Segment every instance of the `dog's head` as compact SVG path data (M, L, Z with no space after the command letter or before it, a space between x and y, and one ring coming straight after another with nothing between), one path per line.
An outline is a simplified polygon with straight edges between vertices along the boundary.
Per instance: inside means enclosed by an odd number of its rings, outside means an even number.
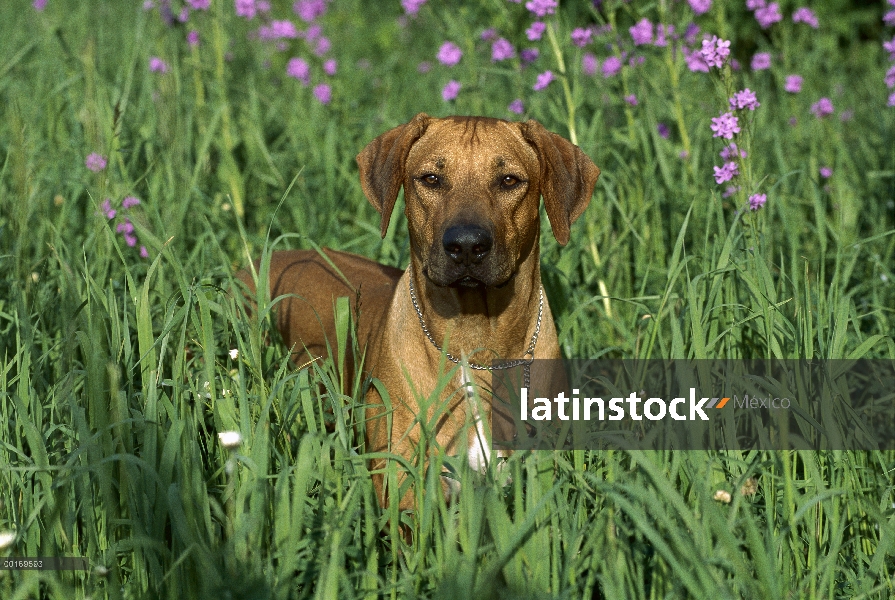
M571 224L583 213L591 198L600 170L579 148L532 120L522 123L479 117L433 118L421 113L408 123L378 136L357 157L364 194L382 215L381 230L384 237L400 189L403 185L412 251L428 279L439 286L500 287L511 280L520 265L536 247L539 234L538 201L542 195L554 236L562 246L569 241Z

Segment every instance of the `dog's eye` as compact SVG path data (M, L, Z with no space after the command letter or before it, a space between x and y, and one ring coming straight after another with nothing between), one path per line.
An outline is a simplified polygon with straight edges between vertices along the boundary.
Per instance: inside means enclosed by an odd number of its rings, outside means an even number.
M434 174L428 173L430 174L425 174L418 178L422 183L428 187L437 187L441 182L439 176Z
M518 178L512 175L506 175L500 178L500 184L501 187L508 190L516 187L522 182Z

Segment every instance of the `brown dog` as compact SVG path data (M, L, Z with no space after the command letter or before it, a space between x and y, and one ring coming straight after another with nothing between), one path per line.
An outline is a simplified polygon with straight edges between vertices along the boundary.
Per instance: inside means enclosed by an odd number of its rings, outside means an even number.
M560 353L550 308L542 290L539 265L539 200L542 195L555 238L564 246L569 240L571 225L587 207L600 171L578 147L532 121L521 123L478 117L433 118L421 113L410 122L378 136L357 157L364 194L382 215L381 230L384 237L400 188L404 187L411 253L410 265L405 272L350 254L326 250L327 261L317 251L290 251L273 253L270 270L271 297L291 294L278 305L277 325L287 344L313 355L326 355L326 339L334 339L333 298L360 295L358 342L368 348L366 368L383 383L390 397L392 419L386 419L384 401L372 387L366 401L377 408L368 411L367 450L412 457L420 437L419 419L434 424L435 441L449 456L464 444L472 468L483 469L490 455L482 427L490 410L486 397L482 410L468 400L467 384L489 387L490 373L475 367L458 369L459 375L431 402L427 416L420 414L419 399L430 399L440 382L443 350L454 360L467 360L469 365L490 366L492 359L560 358ZM380 473L375 482L383 503L387 503ZM412 495L403 493L400 508L412 507ZM475 432L466 434L471 421Z

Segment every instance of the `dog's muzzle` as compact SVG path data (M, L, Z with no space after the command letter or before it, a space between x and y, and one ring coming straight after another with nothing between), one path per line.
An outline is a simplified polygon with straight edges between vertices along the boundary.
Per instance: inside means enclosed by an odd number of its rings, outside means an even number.
M489 284L490 261L488 260L494 245L494 237L490 230L478 224L458 224L447 227L442 237L442 248L444 253L440 262L442 278L448 285L466 287L477 287Z

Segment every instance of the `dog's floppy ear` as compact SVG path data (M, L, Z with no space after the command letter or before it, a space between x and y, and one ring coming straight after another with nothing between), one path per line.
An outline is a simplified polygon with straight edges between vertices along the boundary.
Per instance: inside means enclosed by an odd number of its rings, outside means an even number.
M536 150L540 164L541 193L544 199L546 211L555 237L559 244L565 246L569 241L571 224L583 213L590 201L600 170L581 149L558 135L548 131L541 124L534 120L529 120L521 126L522 136Z
M424 133L430 120L429 116L424 113L419 113L408 123L397 127L379 136L367 145L356 158L360 173L360 179L363 191L368 200L381 213L381 237L386 235L391 215L404 178L404 166L411 147Z

